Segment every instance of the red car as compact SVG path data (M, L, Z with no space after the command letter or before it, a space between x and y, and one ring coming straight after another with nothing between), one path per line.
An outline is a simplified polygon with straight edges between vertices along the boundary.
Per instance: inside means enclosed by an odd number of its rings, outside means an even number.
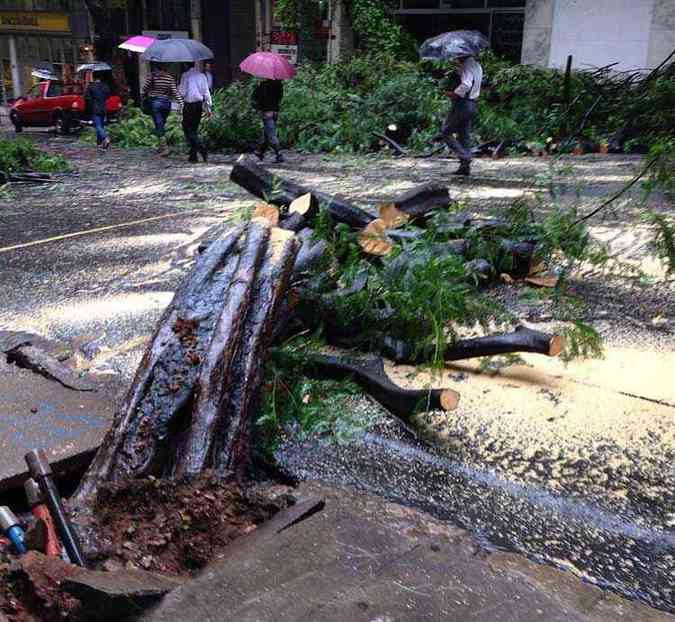
M79 128L91 120L86 110L86 104L83 94L83 86L79 83L66 84L60 81L52 80L46 80L34 86L27 95L19 98L15 101L10 110L9 116L17 132L21 132L24 127L55 127L60 133L68 133ZM107 99L106 107L109 120L115 120L122 108L121 99L115 95Z

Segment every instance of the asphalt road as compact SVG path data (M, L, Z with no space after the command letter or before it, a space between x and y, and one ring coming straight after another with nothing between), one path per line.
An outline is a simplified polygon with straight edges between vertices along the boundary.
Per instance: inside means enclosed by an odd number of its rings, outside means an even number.
M60 176L57 184L0 189L0 328L29 331L79 344L84 354L83 364L98 372L115 372L128 384L157 319L193 262L199 241L244 216L256 201L228 181L232 158L216 155L209 164L189 165L179 156L164 160L146 151L97 151L72 140L41 135L35 138L66 156L75 172ZM421 454L418 448L372 437L350 449L289 448L285 458L290 472L329 478L425 507L480 534L490 543L524 552L534 558L566 566L592 580L665 609L673 609L672 580L675 556L672 488L665 496L657 491L649 515L641 515L639 505L616 505L616 490L594 480L593 496L585 479L578 488L551 489L549 472L538 468L558 444L588 444L587 456L595 456L598 439L615 439L618 427L632 423L609 417L593 441L582 435L571 442L561 426L561 436L549 435L541 457L536 451L537 431L536 408L527 424L493 410L489 401L475 399L472 408L442 425L470 451L458 461L443 453ZM399 160L368 157L328 157L291 155L279 172L325 191L357 197L367 206L422 181L446 179L450 162L439 160ZM651 299L627 290L614 307L611 294L596 295L598 308L610 305L618 320L601 325L610 345L619 338L650 347L645 357L657 350L671 361L675 349L672 329L674 296L668 286L661 286ZM639 396L647 414L640 419L640 447L633 451L627 438L631 466L624 487L632 486L632 473L646 473L650 486L673 473L675 414L670 393L660 390ZM550 180L551 166L534 157L477 163L478 180L451 187L451 193L479 211L503 204L532 190L531 183ZM575 200L578 183L590 198L613 192L632 177L639 163L635 158L586 159L571 163L575 171L557 179L568 200ZM593 232L610 241L621 258L631 260L646 238L633 206L625 203L609 221L598 223ZM512 455L527 445L532 472L522 473L524 457ZM660 408L652 430L649 420L650 400ZM661 319L657 333L649 327L654 315ZM563 484L579 478L573 473L561 475ZM491 449L494 440L506 458ZM470 445L482 435L479 448ZM579 286L594 287L589 280Z

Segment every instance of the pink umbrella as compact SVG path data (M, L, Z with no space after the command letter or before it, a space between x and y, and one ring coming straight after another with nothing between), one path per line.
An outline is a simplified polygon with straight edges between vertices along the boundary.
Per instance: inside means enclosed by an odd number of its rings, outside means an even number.
M286 58L278 54L271 52L257 52L248 56L240 65L241 70L257 77L269 79L283 80L292 78L296 73L295 69Z
M156 41L156 39L152 37L146 36L133 36L118 46L119 48L129 50L133 52L142 53Z

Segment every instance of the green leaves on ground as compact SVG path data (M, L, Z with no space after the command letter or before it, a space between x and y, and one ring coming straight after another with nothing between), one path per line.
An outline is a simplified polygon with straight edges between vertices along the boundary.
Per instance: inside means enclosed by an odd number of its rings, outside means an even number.
M39 149L29 140L24 138L9 140L0 138L0 184L4 174L30 172L57 172L67 170L66 160L60 155L51 154Z

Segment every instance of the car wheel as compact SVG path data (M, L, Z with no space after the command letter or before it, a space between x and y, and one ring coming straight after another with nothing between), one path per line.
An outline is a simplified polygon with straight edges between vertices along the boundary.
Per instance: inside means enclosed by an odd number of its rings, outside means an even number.
M22 132L23 128L19 115L14 111L13 110L10 114L10 120L14 126L15 132L18 133Z
M70 133L71 128L71 124L66 114L60 112L56 112L53 118L53 123L57 133L59 134L66 135Z

